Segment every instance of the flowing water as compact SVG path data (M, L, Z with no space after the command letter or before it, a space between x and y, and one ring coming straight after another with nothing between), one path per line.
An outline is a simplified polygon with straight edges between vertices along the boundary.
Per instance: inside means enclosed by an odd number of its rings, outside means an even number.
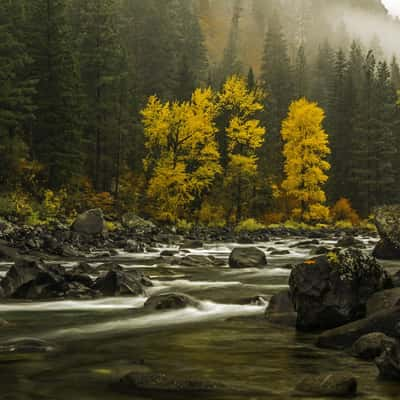
M133 256L122 253L124 267L143 270L153 281L154 286L148 290L147 297L110 298L90 301L24 302L4 302L0 304L0 316L13 324L1 331L1 341L30 337L44 339L56 347L54 352L25 354L11 353L0 354L0 400L114 400L165 399L167 395L151 393L150 397L120 394L112 384L129 371L165 373L173 377L184 377L221 382L236 390L226 390L222 393L204 395L196 397L209 400L236 400L287 399L292 398L294 386L303 375L344 371L357 375L362 398L370 400L399 398L399 385L377 381L377 371L373 364L359 361L344 353L319 349L313 346L315 336L298 333L294 329L268 324L263 317L266 305L251 305L248 299L261 294L267 301L274 294L287 287L290 270L285 267L288 263L301 261L309 256L309 250L289 247L301 239L291 238L257 244L268 255L269 266L261 270L254 269L232 270L227 266L194 268L156 265L157 253ZM170 291L187 293L201 301L200 307L163 312L143 310L143 305L149 295ZM213 255L226 261L231 250L236 244L208 244L202 250L191 250L192 254ZM291 255L270 256L267 249L271 246L279 250L290 249ZM10 265L3 263L0 267L0 276L5 274ZM371 250L373 243L369 238L363 238ZM327 240L320 244L331 246L336 242ZM70 268L74 262L64 264Z

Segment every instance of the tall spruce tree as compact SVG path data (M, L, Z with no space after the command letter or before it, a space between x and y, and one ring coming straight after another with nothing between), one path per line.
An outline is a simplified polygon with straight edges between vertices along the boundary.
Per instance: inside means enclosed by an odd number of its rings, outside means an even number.
M276 177L280 180L283 174L283 164L282 151L283 145L280 133L281 123L287 112L293 93L292 76L292 72L288 54L287 46L283 31L278 15L276 13L269 21L268 29L265 40L262 69L261 76L265 93L267 93L265 109L268 135L267 135L264 149L268 162L265 166L269 174Z
M30 40L29 49L33 63L31 68L32 78L38 81L35 103L37 108L32 135L32 150L35 157L44 165L50 187L60 187L67 183L74 177L81 174L82 158L81 146L82 136L81 94L79 69L73 49L70 30L67 21L65 0L32 0L29 5L30 9L29 34Z

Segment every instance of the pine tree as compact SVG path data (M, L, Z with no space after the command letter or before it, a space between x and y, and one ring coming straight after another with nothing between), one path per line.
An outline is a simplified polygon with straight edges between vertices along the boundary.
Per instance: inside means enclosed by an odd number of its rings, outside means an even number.
M396 90L399 90L400 88L400 68L396 56L393 56L391 64L391 76L392 82Z
M71 33L67 24L65 0L54 0L50 2L45 0L32 0L30 4L31 20L29 21L30 51L33 62L32 67L32 78L38 80L37 91L35 101L37 108L35 121L33 125L32 150L36 158L46 167L49 187L59 187L67 183L74 177L81 174L82 158L81 146L82 134L82 123L80 85L80 76L72 44Z
M267 94L265 103L267 127L269 133L265 143L265 151L268 164L265 168L269 174L278 178L282 176L283 161L282 156L282 148L283 144L280 134L280 130L281 122L285 117L293 92L291 67L287 51L287 45L279 19L276 14L270 19L265 41L261 78L263 82L263 90Z
M89 163L95 188L100 191L108 191L112 189L115 177L115 157L118 152L116 148L115 132L119 130L120 85L123 81L122 77L126 72L126 67L123 62L123 52L119 37L120 21L117 15L117 4L115 0L88 0L83 4L81 12L83 40L81 44L81 60L82 74L85 84L85 91L88 101L88 109L86 135L89 146Z
M23 16L23 5L21 1L14 0L7 2L1 2L0 7L0 49L0 162L0 183L4 185L10 178L10 171L15 171L19 159L26 154L26 146L24 142L30 142L26 134L28 122L33 120L34 107L33 98L36 82L28 77L27 73L32 61L26 47L24 32L22 28L26 22Z

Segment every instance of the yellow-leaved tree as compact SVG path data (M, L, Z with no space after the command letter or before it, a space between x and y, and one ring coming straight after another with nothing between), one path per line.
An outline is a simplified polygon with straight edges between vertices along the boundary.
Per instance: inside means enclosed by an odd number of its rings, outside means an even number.
M249 89L245 80L238 76L232 76L225 83L219 95L219 104L221 111L226 117L227 125L225 129L226 139L226 155L227 161L224 184L229 191L229 195L233 203L230 207L235 210L236 220L239 221L243 218L243 210L246 204L251 198L258 169L257 160L258 162L257 151L262 145L264 141L266 131L257 118L257 114L263 110L262 101L264 97L264 93L259 89Z
M329 216L329 209L324 205L326 197L323 186L328 180L327 172L331 167L326 159L330 152L328 137L322 126L325 115L323 109L314 103L303 98L293 102L290 106L288 117L283 121L281 134L284 142L285 172L286 178L282 184L282 188L286 191L287 195L296 201L296 206L292 211L293 217L309 222L326 221Z
M145 169L150 178L147 194L150 201L152 214L156 219L175 222L184 215L185 210L193 200L201 196L202 192L211 185L216 175L221 172L218 148L215 135L217 130L215 124L215 120L218 110L213 91L209 88L195 90L190 101L184 102L163 103L155 96L150 97L147 105L142 112L145 137L145 144L148 155L145 161Z

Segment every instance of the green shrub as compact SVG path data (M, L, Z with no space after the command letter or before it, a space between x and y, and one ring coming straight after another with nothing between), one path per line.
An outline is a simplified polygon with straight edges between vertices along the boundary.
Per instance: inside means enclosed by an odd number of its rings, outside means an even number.
M260 230L265 229L265 226L254 219L250 218L242 221L236 226L235 231L235 232L239 233L242 232L254 232Z

